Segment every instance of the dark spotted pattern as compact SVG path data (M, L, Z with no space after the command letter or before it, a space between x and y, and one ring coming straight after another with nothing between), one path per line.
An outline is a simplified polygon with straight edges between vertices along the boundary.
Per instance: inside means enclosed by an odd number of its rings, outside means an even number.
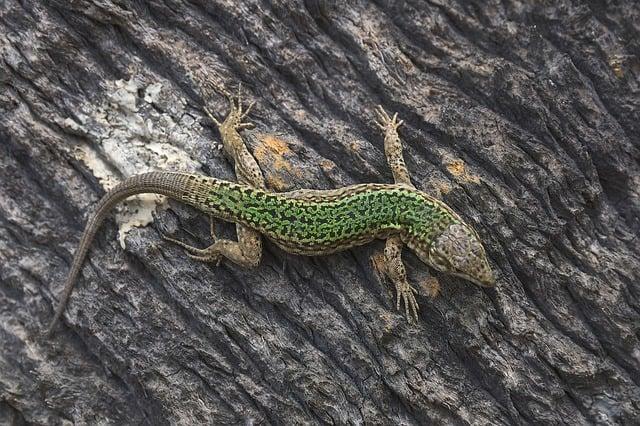
M289 252L300 254L330 253L363 244L375 238L382 238L396 233L425 247L450 224L459 222L459 218L442 203L421 192L407 186L394 184L358 185L327 191L296 191L289 193L272 193L238 184L201 176L189 180L190 184L183 200L217 217L228 221L239 222L259 231Z

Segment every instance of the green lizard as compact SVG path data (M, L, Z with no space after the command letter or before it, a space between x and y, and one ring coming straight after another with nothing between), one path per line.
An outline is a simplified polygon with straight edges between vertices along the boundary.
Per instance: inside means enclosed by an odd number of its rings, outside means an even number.
M418 292L408 283L401 257L402 245L406 244L423 262L438 270L458 276L484 287L494 286L494 278L478 234L444 203L416 189L412 184L404 161L397 129L402 124L396 114L391 118L381 106L377 106L378 125L385 133L384 146L386 156L395 180L394 184L359 184L332 190L299 190L282 193L273 193L266 190L264 178L256 161L244 144L239 131L252 125L243 121L254 104L250 105L243 111L239 93L236 99L229 96L230 112L222 124L204 109L220 130L225 154L234 161L238 184L196 174L165 172L152 172L133 176L118 184L101 199L87 223L65 284L61 299L46 334L51 333L64 311L93 238L105 217L117 203L135 194L150 193L161 194L186 203L210 215L213 244L201 250L169 237L164 238L185 248L190 257L198 260L218 263L224 258L244 267L255 267L260 263L262 249L261 234L287 252L308 256L330 254L367 243L377 238L386 239L384 253L375 264L377 272L389 278L395 285L397 310L403 302L408 321L418 320L418 306L414 294ZM238 240L218 239L214 233L213 218L236 223Z

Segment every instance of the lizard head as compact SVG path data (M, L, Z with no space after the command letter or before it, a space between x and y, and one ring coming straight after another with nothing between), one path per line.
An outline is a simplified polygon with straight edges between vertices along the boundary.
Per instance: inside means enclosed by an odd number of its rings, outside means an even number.
M426 263L441 271L461 277L483 287L492 287L495 283L495 279L486 257L485 251L476 232L470 227L463 223L456 223L449 226L433 241L428 250L428 259Z

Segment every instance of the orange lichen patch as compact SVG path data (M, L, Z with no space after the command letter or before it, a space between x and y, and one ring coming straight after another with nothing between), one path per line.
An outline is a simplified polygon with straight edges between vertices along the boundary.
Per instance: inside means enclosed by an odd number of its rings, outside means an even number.
M420 285L425 294L432 298L437 297L440 293L441 288L438 280L434 277L429 277L421 282Z
M284 140L278 138L272 135L265 135L262 139L263 145L262 146L272 152L283 156L291 152L291 151L287 144Z
M446 182L440 181L438 182L437 182L435 186L437 190L438 190L440 194L446 194L452 191L452 186Z
M286 143L280 139L272 136L264 136L261 140L262 144L255 149L254 155L256 159L261 166L267 166L264 168L271 168L280 171L292 172L292 168L291 164L284 157L291 152Z
M449 162L446 166L447 170L454 176L464 182L475 183L477 184L481 182L479 176L471 174L468 172L463 161L459 159L456 159Z
M276 191L277 192L283 192L291 189L290 185L286 183L284 179L277 175L270 175L265 178L266 180L267 187Z
M285 141L272 135L261 135L259 139L261 143L254 151L254 156L260 165L261 169L265 172L265 177L269 187L279 191L290 190L290 186L283 177L281 172L285 172L296 177L301 178L302 174L301 170L294 168L286 158L293 155L293 153ZM277 171L277 174L269 173L271 171Z
M463 161L458 159L459 160L454 160L450 163L446 165L446 166L450 173L457 177L461 176L465 174L465 166Z

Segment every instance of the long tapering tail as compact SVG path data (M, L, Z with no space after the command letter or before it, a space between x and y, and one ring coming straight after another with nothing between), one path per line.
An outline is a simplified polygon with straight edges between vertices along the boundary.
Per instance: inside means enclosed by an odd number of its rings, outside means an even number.
M109 212L116 204L133 195L147 193L151 193L165 195L178 200L184 200L188 193L191 186L190 181L193 175L181 173L163 172L151 172L130 177L120 183L112 189L101 199L87 223L74 257L70 272L66 280L59 304L56 310L55 315L46 331L45 336L50 336L64 311L92 241L99 227Z

